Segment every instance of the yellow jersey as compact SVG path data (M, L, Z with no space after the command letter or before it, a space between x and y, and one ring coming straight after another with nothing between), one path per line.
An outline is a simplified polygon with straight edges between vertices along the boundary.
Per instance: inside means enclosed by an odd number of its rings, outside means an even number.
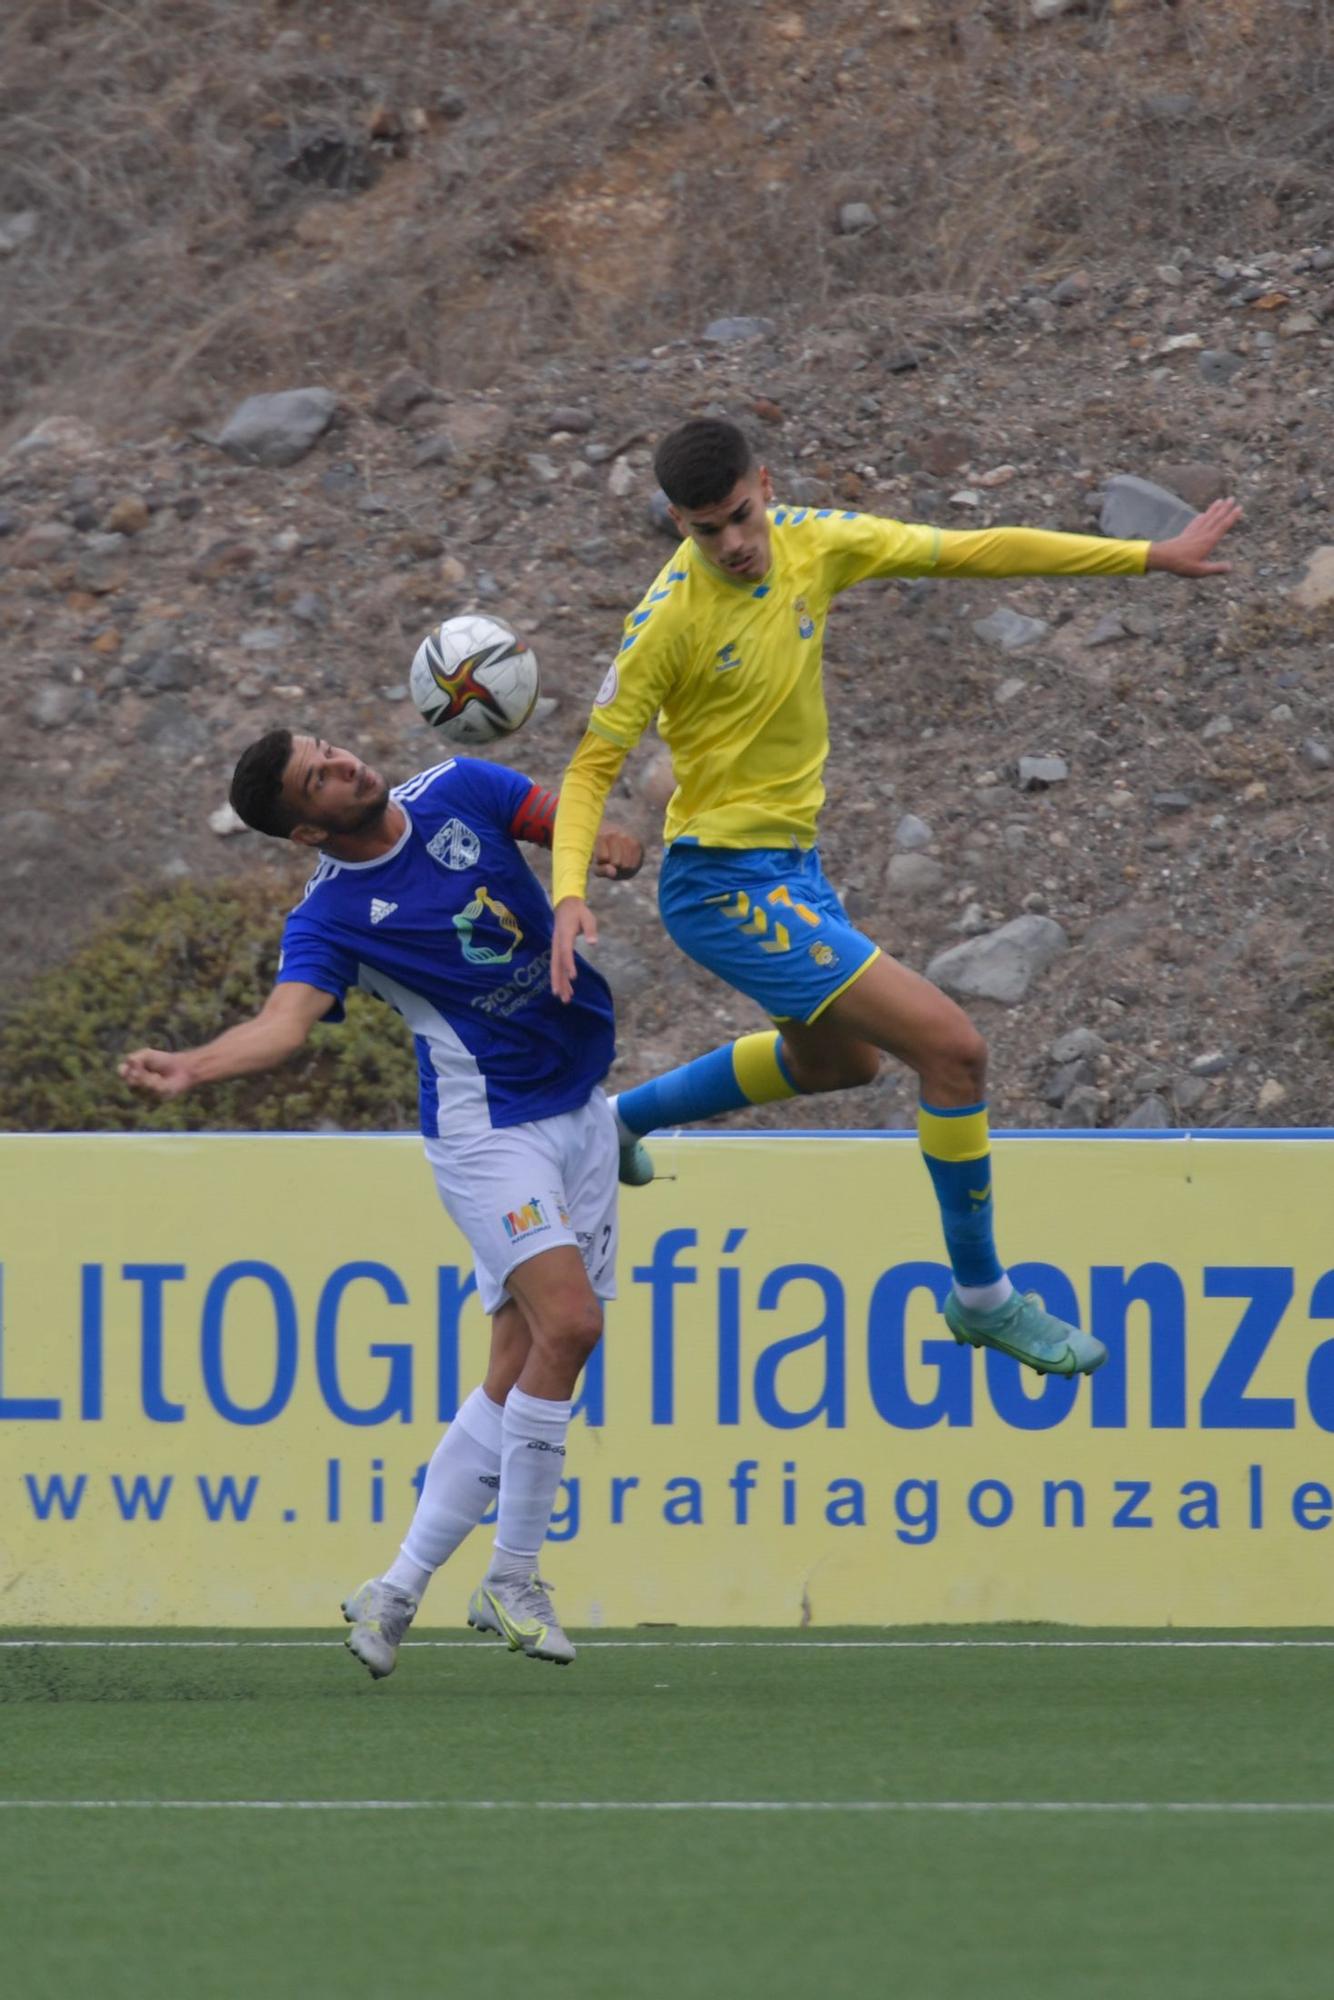
M770 509L771 564L762 582L734 578L709 562L690 539L681 544L626 621L621 644L595 701L584 741L567 775L556 825L554 896L582 895L601 806L624 758L654 719L670 751L677 786L666 811L665 838L727 848L812 846L825 793L822 776L830 742L821 671L828 606L837 593L862 580L885 576L1139 573L1150 544L1009 528L957 533L839 509L779 506Z

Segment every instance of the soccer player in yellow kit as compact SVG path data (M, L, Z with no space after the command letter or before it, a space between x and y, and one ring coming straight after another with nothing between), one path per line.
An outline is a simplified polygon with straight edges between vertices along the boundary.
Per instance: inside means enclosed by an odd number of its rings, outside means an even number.
M655 717L670 750L677 787L667 809L659 907L670 935L688 955L755 1000L777 1024L627 1092L618 1099L625 1179L651 1178L641 1134L754 1103L869 1083L884 1051L909 1065L920 1078L919 1138L939 1203L954 1284L942 1310L956 1339L1005 1351L1042 1373L1092 1372L1107 1356L1101 1341L1047 1313L1036 1295L1017 1293L994 1249L984 1037L941 990L886 955L851 924L822 872L815 842L829 737L820 666L827 609L836 593L870 577L1138 574L1153 568L1203 578L1231 568L1208 558L1241 514L1235 500L1219 500L1170 541L1125 541L1006 527L958 533L830 508L774 506L770 477L735 424L699 417L670 432L655 452L655 471L684 540L632 614L561 789L554 844L552 985L559 998L571 997L578 940L596 943L596 924L583 895L604 802L629 752Z

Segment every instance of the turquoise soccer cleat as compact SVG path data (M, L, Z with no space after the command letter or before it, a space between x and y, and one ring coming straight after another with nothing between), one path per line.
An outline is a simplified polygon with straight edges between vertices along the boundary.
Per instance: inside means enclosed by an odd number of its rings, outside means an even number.
M1107 1349L1100 1340L1047 1312L1036 1293L1014 1293L1003 1305L988 1312L966 1307L952 1291L945 1303L942 1313L956 1341L976 1347L985 1346L1009 1355L1039 1373L1060 1375L1091 1374L1107 1360Z

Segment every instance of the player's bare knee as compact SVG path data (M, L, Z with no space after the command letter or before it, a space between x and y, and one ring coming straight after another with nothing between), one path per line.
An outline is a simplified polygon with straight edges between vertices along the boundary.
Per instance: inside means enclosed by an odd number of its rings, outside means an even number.
M545 1350L550 1358L580 1369L599 1343L603 1328L603 1316L596 1300L591 1298L586 1302L572 1303L555 1314L537 1336L537 1344Z

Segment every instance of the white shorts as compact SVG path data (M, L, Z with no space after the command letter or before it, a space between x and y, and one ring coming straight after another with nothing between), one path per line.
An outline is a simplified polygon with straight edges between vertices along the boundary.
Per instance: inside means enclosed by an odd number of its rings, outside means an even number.
M488 1315L509 1299L507 1276L534 1255L563 1244L579 1248L595 1295L604 1300L615 1297L619 1141L613 1112L601 1088L579 1109L529 1123L481 1132L464 1140L426 1139L425 1149L443 1205L472 1248L480 1303Z

